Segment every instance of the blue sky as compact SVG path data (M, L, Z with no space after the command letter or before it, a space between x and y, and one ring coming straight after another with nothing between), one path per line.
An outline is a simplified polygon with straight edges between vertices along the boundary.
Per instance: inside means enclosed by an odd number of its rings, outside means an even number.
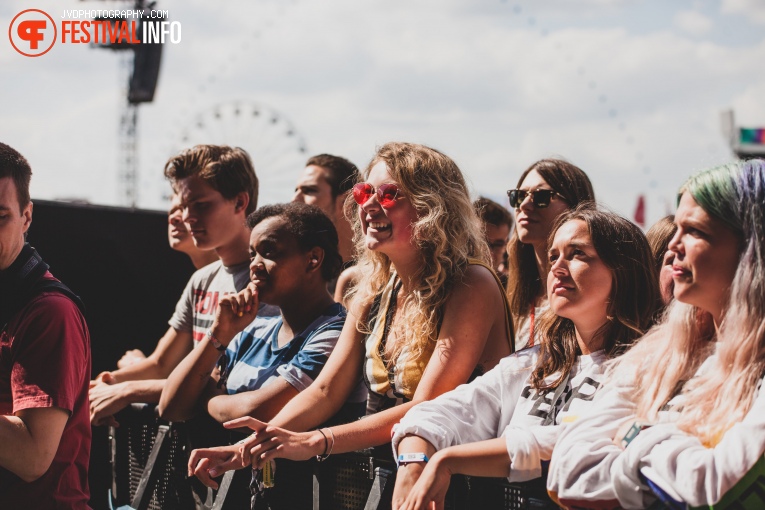
M591 177L600 201L631 218L638 194L647 193L649 223L671 210L676 189L691 172L732 159L721 129L720 112L732 107L739 125L765 126L765 2L754 0L687 1L587 0L430 0L426 1L276 0L205 2L197 0L159 0L157 5L182 25L182 43L167 46L155 101L139 109L139 206L164 209L167 186L160 175L164 163L175 151L195 141L230 142L251 151L262 182L261 203L287 200L307 154L326 152L344 155L363 167L373 155L376 146L391 140L415 141L436 147L456 159L475 192L501 199L525 168L542 157L561 156L582 167ZM41 58L18 56L4 35L0 42L1 140L19 149L34 165L33 198L84 198L94 203L118 204L118 124L127 76L119 54L82 45L57 45ZM64 9L113 7L115 2L10 1L0 4L3 35L16 12L35 6L59 19ZM244 121L241 112L262 112Z

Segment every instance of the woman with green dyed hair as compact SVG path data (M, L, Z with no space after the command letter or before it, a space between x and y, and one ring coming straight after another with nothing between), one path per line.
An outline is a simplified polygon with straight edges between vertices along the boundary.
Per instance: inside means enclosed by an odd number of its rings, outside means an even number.
M561 435L552 456L547 489L563 506L583 508L646 508L659 497L668 507L765 508L761 485L765 472L765 393L762 389L765 372L765 160L753 160L716 167L693 176L682 186L675 220L678 230L668 245L675 258L672 267L675 300L668 308L662 321L611 367L609 379L593 406Z

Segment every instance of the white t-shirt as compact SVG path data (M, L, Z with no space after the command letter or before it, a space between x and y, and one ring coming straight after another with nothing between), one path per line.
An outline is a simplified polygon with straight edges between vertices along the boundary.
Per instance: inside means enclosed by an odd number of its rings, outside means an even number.
M220 299L228 295L236 293L244 289L249 282L249 262L227 267L219 260L196 271L189 280L176 306L175 311L168 324L177 331L192 332L195 347L202 340L207 330L214 321ZM278 307L261 304L258 311L258 316L270 316L279 315Z

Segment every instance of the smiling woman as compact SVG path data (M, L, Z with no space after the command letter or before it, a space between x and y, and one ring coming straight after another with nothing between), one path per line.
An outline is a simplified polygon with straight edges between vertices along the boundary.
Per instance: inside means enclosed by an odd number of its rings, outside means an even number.
M347 208L356 204L355 225L360 279L350 294L349 314L335 350L316 381L288 404L269 424L247 417L226 424L230 427L247 426L258 432L238 446L193 451L188 468L208 485L217 485L211 478L227 470L250 464L258 468L269 459L279 457L300 460L384 444L390 440L391 428L415 403L429 400L494 367L499 360L512 352L513 339L511 318L499 281L488 266L489 254L461 172L452 160L438 151L417 144L390 143L381 147L362 176L367 181L357 186ZM368 387L367 418L349 424L302 433L325 422L343 405L362 378Z

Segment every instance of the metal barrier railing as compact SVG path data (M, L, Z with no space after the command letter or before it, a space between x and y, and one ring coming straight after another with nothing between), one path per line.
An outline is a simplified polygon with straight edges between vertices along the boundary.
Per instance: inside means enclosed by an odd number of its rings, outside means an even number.
M206 488L193 477L186 477L188 456L192 448L236 442L220 425L202 422L171 423L158 418L154 405L134 404L121 412L117 417L121 427L110 429L112 480L109 507L124 510L225 510L250 508L250 470L231 471L224 476L217 491ZM274 475L275 486L260 494L257 509L287 510L385 510L390 508L396 470L390 450L383 448L333 455L320 464L314 460L299 463L278 458ZM547 496L542 479L523 484L509 484L505 479L453 476L445 504L447 510L495 509L522 510L539 510L558 508Z
M189 446L184 424L175 424L159 419L154 406L147 404L134 404L117 415L120 427L110 427L109 435L112 471L112 487L110 493L110 507L140 510L169 510L194 508L194 501L190 484L186 481L186 463L188 456Z

